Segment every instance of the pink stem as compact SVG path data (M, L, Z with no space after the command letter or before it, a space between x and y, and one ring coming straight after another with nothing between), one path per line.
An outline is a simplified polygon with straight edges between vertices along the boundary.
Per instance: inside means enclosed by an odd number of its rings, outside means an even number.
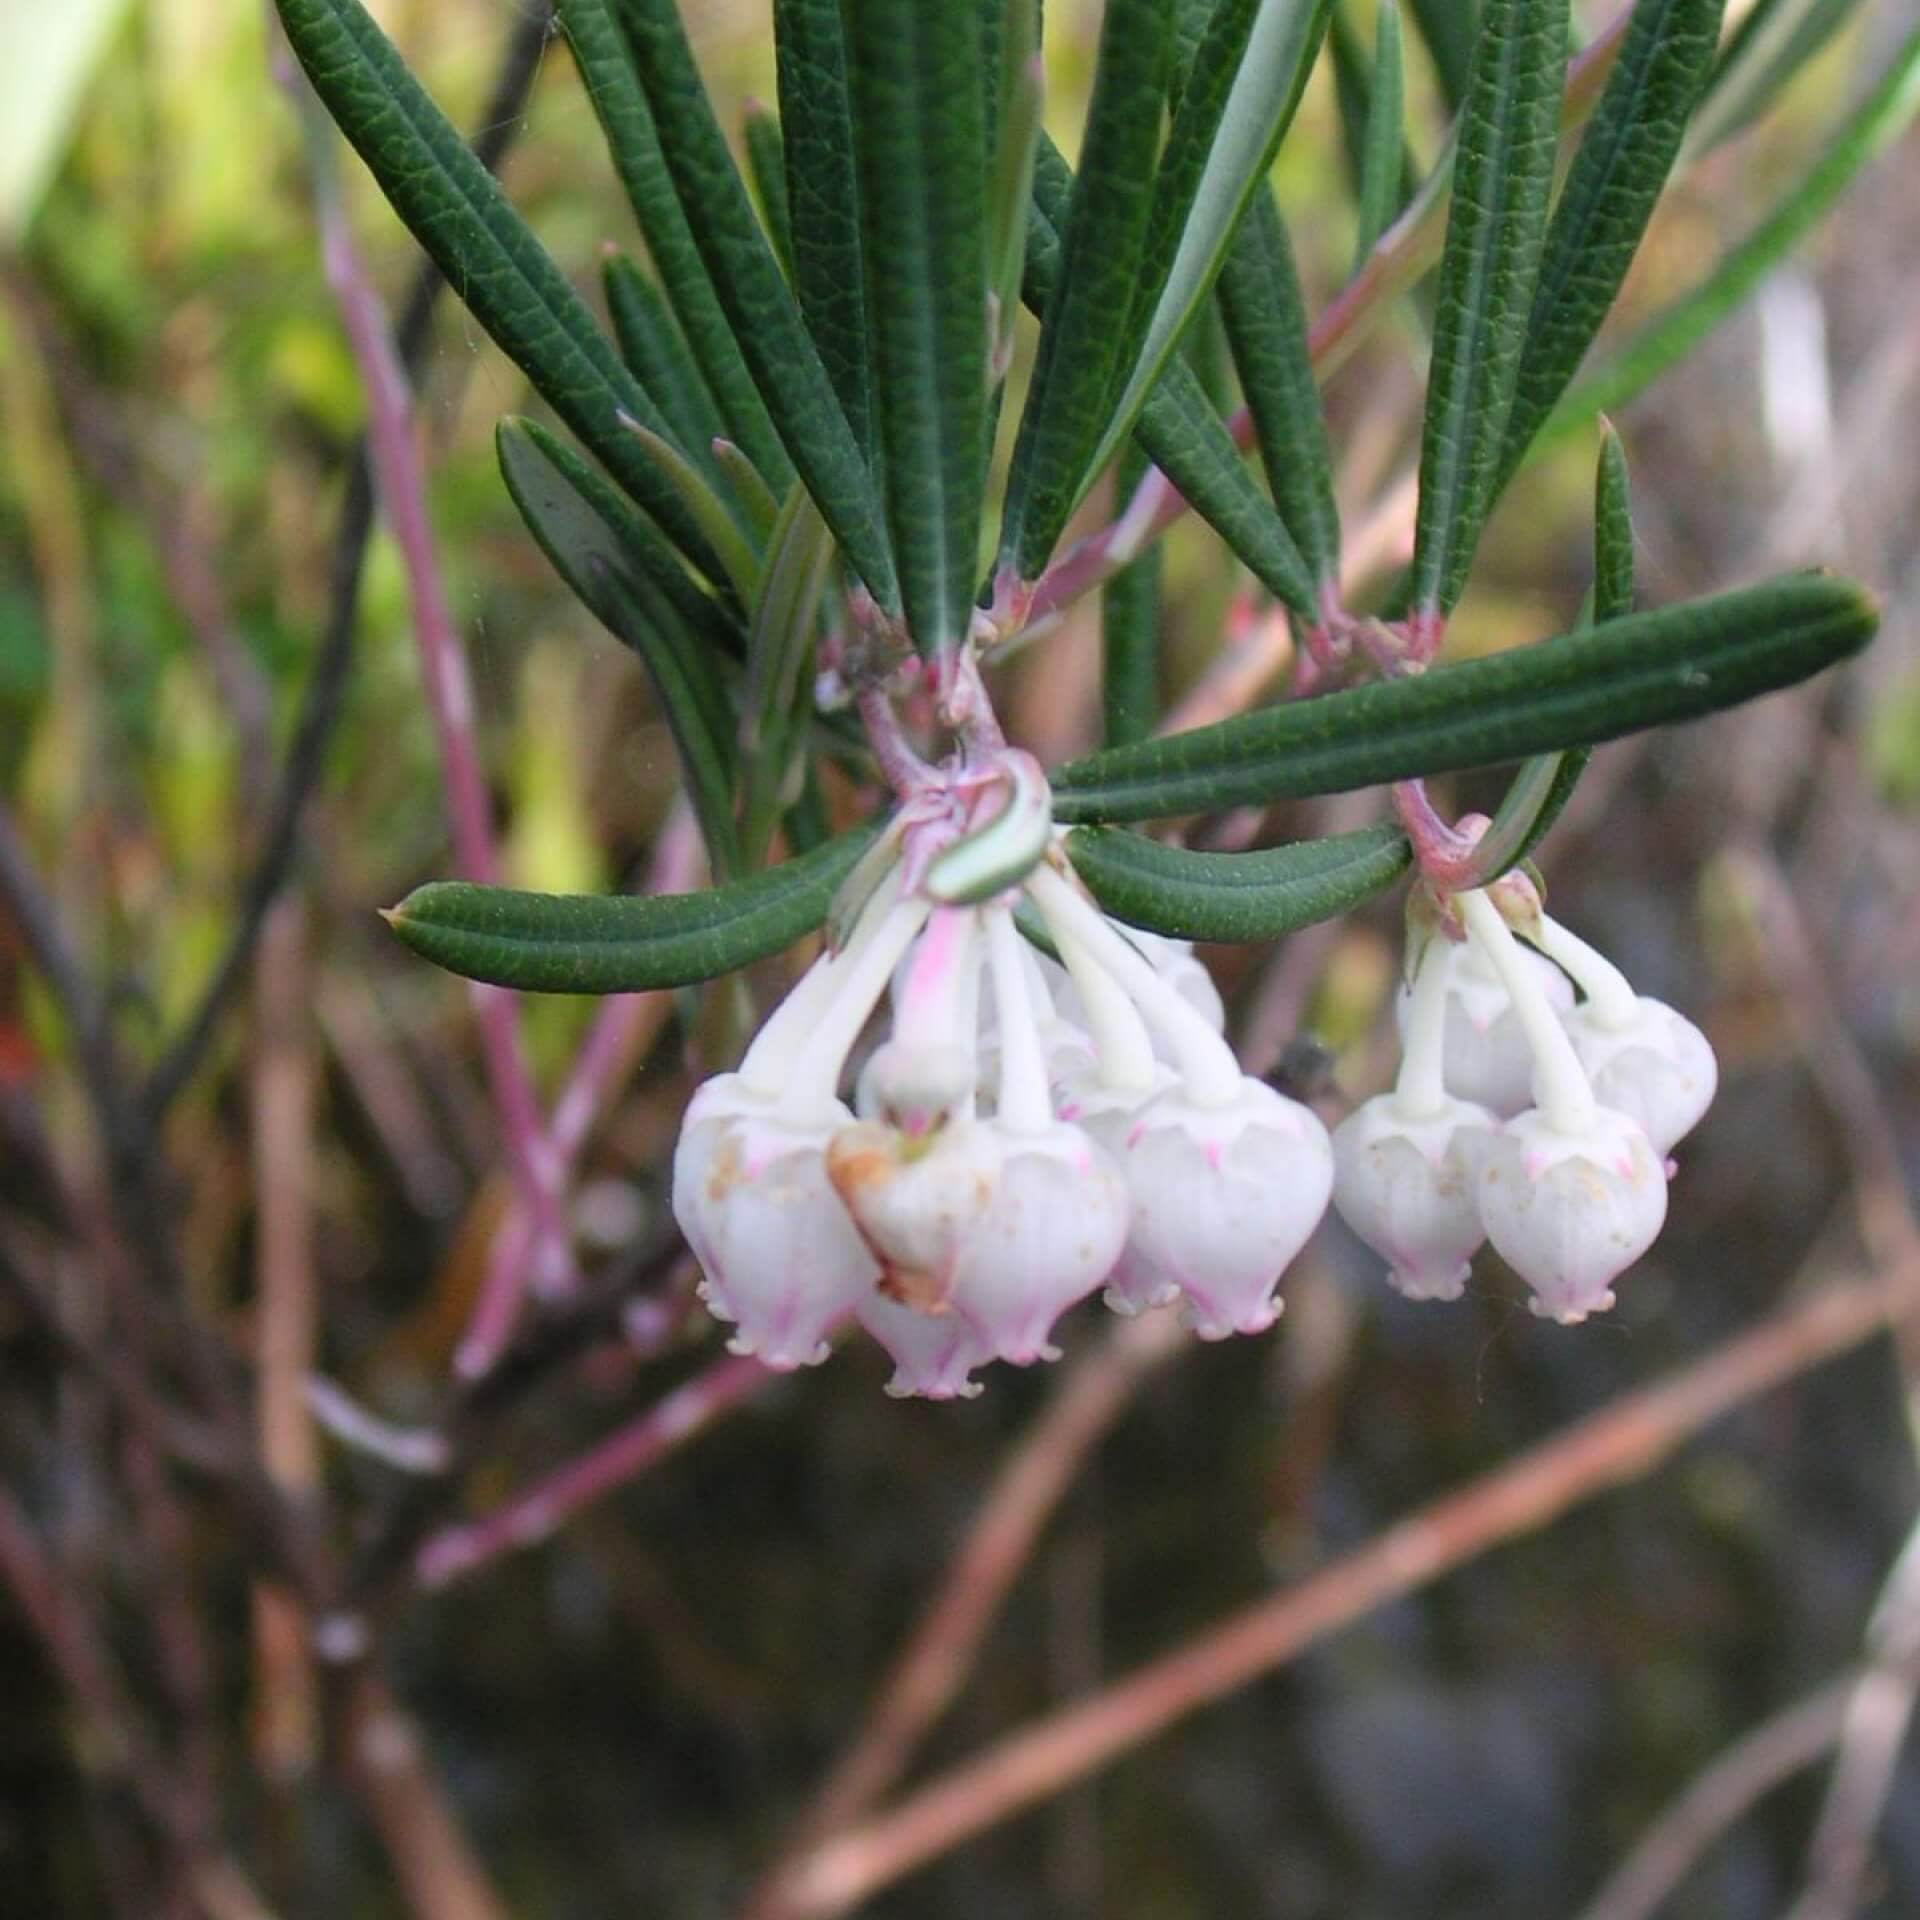
M557 1194L571 1181L579 1154L642 1024L672 997L665 990L608 996L602 1000L552 1109L546 1130ZM530 1276L536 1237L534 1215L517 1197L495 1236L474 1311L455 1355L455 1370L462 1378L476 1378L490 1370L509 1338ZM702 847L693 814L683 797L658 840L644 890L647 895L687 892L697 887Z
M884 686L869 683L858 692L856 703L872 747L885 778L901 799L910 799L938 782L936 771L917 753L908 739Z
M1396 783L1393 788L1394 805L1413 847L1415 857L1423 876L1445 891L1474 885L1476 838L1461 832L1445 820L1434 807L1423 780L1415 779Z
M491 884L497 871L488 796L474 739L474 694L438 568L426 503L425 475L413 427L411 395L377 297L359 256L331 169L331 134L308 90L298 84L295 95L308 128L324 267L367 393L369 462L405 567L419 652L423 691L435 729L456 866L468 880ZM502 1142L519 1195L533 1222L534 1258L513 1276L511 1295L487 1304L493 1314L510 1321L518 1311L528 1276L538 1288L562 1292L577 1280L559 1205L556 1159L545 1137L513 995L499 988L477 985L471 991Z
M776 1376L755 1358L728 1356L692 1378L596 1446L541 1479L477 1521L443 1529L423 1542L414 1559L415 1578L424 1587L441 1588L500 1555L545 1541L567 1518L644 1472L686 1440Z

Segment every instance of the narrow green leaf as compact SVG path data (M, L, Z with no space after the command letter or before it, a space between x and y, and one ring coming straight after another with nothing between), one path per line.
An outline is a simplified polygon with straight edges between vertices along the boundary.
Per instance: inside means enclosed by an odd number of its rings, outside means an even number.
M1305 311L1291 246L1271 191L1262 185L1255 196L1223 269L1218 292L1234 363L1253 421L1262 463L1279 513L1317 584L1338 579L1340 531L1333 486L1332 457L1311 359Z
M1741 21L1709 78L1708 93L1691 136L1701 152L1729 139L1753 123L1786 85L1796 78L1857 11L1861 0L1760 0Z
M1161 550L1156 543L1111 578L1102 590L1102 691L1105 746L1124 745L1150 737L1158 718L1160 653L1159 637ZM1148 463L1137 445L1123 455L1117 471L1116 498L1124 503L1144 475Z
M1595 624L1617 620L1633 613L1636 587L1635 540L1631 514L1630 480L1623 445L1610 420L1602 419L1596 472L1593 611Z
M1246 462L1191 367L1178 357L1170 363L1142 411L1135 436L1200 517L1212 527L1269 591L1306 622L1319 618L1315 582L1282 518L1248 473ZM1061 254L1054 219L1064 214L1073 178L1052 143L1043 136L1036 159L1035 203L1030 224L1025 293L1029 305L1044 311L1050 299Z
M1373 118L1374 66L1346 7L1336 4L1330 15L1328 39L1343 148L1350 182L1357 201L1364 184L1368 130ZM1421 171L1403 135L1389 224L1413 197L1420 184ZM1404 33L1400 38L1404 92ZM1365 263L1361 255L1355 270Z
M743 527L744 511L724 501L700 470L671 442L634 420L626 425L673 488L719 560L726 577L743 604L751 605L758 590L759 558Z
M1214 282L1249 200L1263 184L1307 82L1332 0L1219 0L1185 83L1156 181L1143 265L1145 281L1134 303L1123 375L1081 481L1082 492L1115 455Z
M765 480L742 449L728 439L716 438L711 450L717 468L726 478L756 547L763 548L771 535L781 510L781 503L775 499Z
M717 869L722 875L732 870L737 856L731 812L734 775L729 706L713 652L699 644L663 593L629 559L629 551L556 456L555 443L530 423L507 420L497 429L496 446L504 480L530 531L568 586L645 665L678 748L689 792Z
M992 380L1002 381L1009 367L1027 243L1028 211L1044 101L1044 66L1041 58L1039 0L1007 0L999 34L997 90L988 234L989 291L993 301Z
M985 472L987 281L985 213L986 181L978 15L971 5L926 6L923 0L848 0L844 8L860 198L871 361L887 525L912 641L929 658L952 654L967 637L978 577L980 508Z
M678 553L638 508L599 471L541 423L505 415L496 428L497 449L504 471L512 458L516 474L548 484L544 469L553 469L558 484L579 498L614 544L614 551L658 589L701 641L737 656L744 646L744 624L689 574ZM515 484L515 474L508 474L509 488Z
M394 932L413 952L468 978L525 991L594 994L675 988L720 977L782 950L822 924L835 889L873 835L866 827L831 840L815 852L724 887L691 894L605 897L547 894L440 881L417 888L386 917Z
M1172 25L1170 0L1107 0L1079 173L1073 180L1030 388L1015 444L1000 530L999 559L1025 581L1038 576L1090 480L1089 457L1102 432L1121 364L1146 236L1162 112L1171 67ZM1036 186L1044 192L1047 176L1036 173Z
M1536 433L1569 384L1611 306L1639 247L1658 196L1679 155L1688 119L1713 60L1726 0L1641 0L1574 160L1549 226L1492 491L1496 497L1519 466Z
M1405 170L1403 48L1397 0L1381 0L1377 12L1371 84L1359 174L1358 219L1355 248L1355 271L1363 263L1402 205Z
M1386 824L1328 838L1248 853L1206 853L1171 847L1132 833L1106 828L1079 828L1067 836L1066 850L1078 874L1107 911L1126 923L1177 938L1216 942L1266 942L1351 910L1394 883L1411 865L1411 847L1398 825Z
M1457 114L1467 94L1479 7L1478 0L1409 0L1415 23L1431 57L1449 111Z
M705 91L673 0L613 0L653 117L672 182L724 312L788 453L851 565L886 614L900 612L898 585L868 468L751 206Z
M1736 308L1821 220L1862 169L1906 128L1920 106L1920 29L1905 40L1866 99L1849 112L1815 162L1750 235L1723 258L1708 280L1651 322L1612 357L1565 394L1538 438L1549 442L1590 420L1596 412L1612 412L1683 358Z
M614 252L603 263L603 289L621 356L657 404L673 438L696 460L709 458L713 439L725 431L724 421L661 292L634 262Z
M781 123L785 142L794 288L799 307L858 447L871 463L873 450L860 217L840 0L774 0L773 16Z
M833 549L831 537L810 498L797 486L780 512L769 541L759 597L754 608L748 653L749 673L742 744L747 793L742 812L742 843L749 865L761 858L774 823L788 798L796 747L803 746L813 698L806 674L812 658L816 619L829 574Z
M674 189L655 116L605 0L561 0L556 13L604 133L612 160L679 323L732 437L751 450L757 462L784 488L791 475L786 457L704 261L699 243Z
M1364 787L1603 742L1645 728L1693 719L1805 679L1862 648L1877 628L1877 608L1858 587L1826 576L1801 573L1685 605L1634 615L1502 654L1264 710L1202 729L1096 754L1054 773L1054 811L1062 822L1145 819Z
M400 217L476 318L580 438L703 571L715 561L675 496L617 423L620 410L659 429L665 422L599 329L565 277L515 211L501 187L431 100L358 0L277 0L289 41L321 100L368 167Z
M778 121L764 105L751 99L744 104L743 129L749 171L762 218L783 270L792 278L791 220L783 139Z
M1458 131L1451 208L1438 281L1435 328L1422 447L1411 599L1416 609L1445 616L1460 596L1485 518L1539 268L1554 167L1568 31L1566 0L1485 0Z

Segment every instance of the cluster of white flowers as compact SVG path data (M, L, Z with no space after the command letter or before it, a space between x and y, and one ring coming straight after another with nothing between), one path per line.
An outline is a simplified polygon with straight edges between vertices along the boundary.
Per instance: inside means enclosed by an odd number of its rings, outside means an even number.
M1335 1131L1335 1205L1356 1233L1387 1260L1392 1285L1415 1300L1459 1297L1474 1253L1487 1240L1532 1289L1534 1312L1569 1325L1614 1305L1613 1281L1648 1249L1665 1221L1671 1150L1705 1113L1717 1085L1716 1059L1700 1031L1668 1006L1637 994L1611 963L1532 905L1525 922L1540 951L1522 948L1487 892L1470 890L1452 897L1466 939L1430 936L1400 1010L1405 1052L1395 1088L1366 1102Z
M764 1027L738 1070L705 1082L687 1113L674 1163L673 1210L704 1272L703 1298L734 1330L731 1347L783 1370L824 1359L831 1330L854 1318L894 1357L890 1392L946 1398L978 1392L972 1370L997 1359L1021 1366L1058 1357L1050 1335L1061 1313L1105 1284L1107 1304L1123 1314L1181 1299L1194 1330L1209 1340L1267 1329L1281 1310L1274 1290L1325 1211L1334 1178L1330 1138L1310 1110L1243 1073L1221 1033L1223 1011L1209 976L1183 945L1114 926L1056 867L1042 861L1023 884L1065 966L1043 959L1018 931L1008 898L977 906L935 906L893 878L877 892L839 953L819 960ZM845 1065L876 1004L891 990L892 1030L861 1068L851 1110L838 1092Z
M703 1083L687 1111L674 1162L673 1210L704 1273L702 1298L733 1330L732 1349L784 1370L820 1361L836 1328L855 1320L894 1357L890 1392L944 1398L976 1394L975 1368L1055 1359L1054 1322L1095 1289L1121 1314L1178 1303L1201 1338L1265 1331L1280 1314L1277 1284L1332 1202L1410 1298L1458 1298L1475 1252L1488 1240L1533 1290L1535 1311L1569 1325L1613 1304L1612 1282L1650 1246L1664 1221L1670 1150L1707 1110L1716 1082L1715 1058L1699 1030L1663 1004L1636 995L1612 965L1541 912L1528 884L1511 875L1497 890L1540 951L1520 946L1488 891L1453 894L1401 1006L1405 1056L1394 1089L1364 1103L1330 1137L1312 1111L1244 1073L1222 1035L1223 1008L1209 975L1184 944L1116 925L1087 899L1054 854L986 904L939 904L896 863L838 951L820 959L768 1021L738 1069ZM890 1000L891 1030L862 1065L850 1106L840 1092L849 1059L881 1000ZM1036 910L1059 961L1042 956L1015 925L1019 898Z

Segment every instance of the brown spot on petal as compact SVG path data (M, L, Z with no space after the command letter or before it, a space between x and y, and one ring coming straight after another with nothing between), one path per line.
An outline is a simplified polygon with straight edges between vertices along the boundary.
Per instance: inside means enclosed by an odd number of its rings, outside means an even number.
M882 1269L877 1285L883 1296L902 1305L931 1316L943 1315L951 1311L948 1296L949 1279L943 1275L893 1262L875 1250Z
M745 1176L741 1144L737 1133L730 1129L723 1129L709 1166L706 1184L706 1196L709 1203L716 1206L723 1204L731 1192L742 1183Z

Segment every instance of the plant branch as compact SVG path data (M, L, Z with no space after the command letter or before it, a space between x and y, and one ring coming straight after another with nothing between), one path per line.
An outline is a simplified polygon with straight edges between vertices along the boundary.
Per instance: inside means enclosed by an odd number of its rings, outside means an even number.
M1828 1283L1660 1382L1636 1391L1416 1513L1310 1578L1254 1605L1112 1686L1003 1738L867 1823L825 1843L799 1864L788 1885L783 1917L838 1915L952 1847L1103 1767L1201 1706L1219 1700L1387 1601L1417 1590L1497 1544L1528 1534L1600 1491L1642 1478L1717 1417L1920 1311L1920 1259L1886 1273Z

